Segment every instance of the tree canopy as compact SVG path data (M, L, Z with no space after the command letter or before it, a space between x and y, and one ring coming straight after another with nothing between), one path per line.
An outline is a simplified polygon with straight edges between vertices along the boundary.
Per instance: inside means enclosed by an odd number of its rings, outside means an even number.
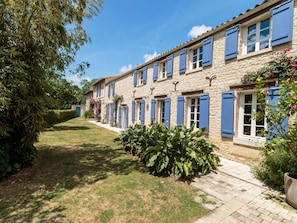
M76 53L80 48L84 44L90 40L83 26L84 19L90 18L100 12L103 0L0 0L0 113L0 135L1 139L0 156L0 177L9 172L14 171L34 160L36 153L34 146L39 133L43 127L43 117L48 101L48 93L53 91L53 80L60 79L67 66L74 62Z

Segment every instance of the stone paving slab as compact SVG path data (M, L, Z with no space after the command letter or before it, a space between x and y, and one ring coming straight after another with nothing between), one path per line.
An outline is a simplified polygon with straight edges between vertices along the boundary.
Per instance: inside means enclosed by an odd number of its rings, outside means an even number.
M205 206L209 211L209 213L193 223L224 223L257 222L262 223L293 222L297 222L297 210L288 205L286 202L282 202L272 199L273 196L270 196L272 192L254 177L249 166L229 160L221 158L221 163L217 171L194 179L191 185L199 189L200 193L202 192L212 197L215 204L213 204L211 208L209 206Z

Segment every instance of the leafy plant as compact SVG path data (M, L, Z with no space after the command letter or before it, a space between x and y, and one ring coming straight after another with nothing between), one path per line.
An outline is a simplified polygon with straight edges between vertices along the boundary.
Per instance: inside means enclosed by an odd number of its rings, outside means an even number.
M261 148L263 157L259 167L257 167L255 173L259 178L269 185L279 190L283 190L283 177L284 173L292 170L296 171L295 167L297 166L297 144L296 140L297 134L297 123L296 119L294 120L297 110L297 83L296 79L297 75L297 57L288 56L289 48L275 53L271 62L254 73L253 80L256 84L256 89L258 89L257 97L260 103L260 111L256 113L255 119L260 120L266 118L268 128L264 135L268 137L263 148ZM277 78L280 89L278 93L278 98L277 102L267 102L267 91L265 88L265 80L270 78Z
M134 155L138 155L140 159L149 169L151 173L157 175L168 176L172 174L179 178L190 179L194 177L198 173L206 174L208 172L212 169L216 169L219 162L218 156L213 153L217 147L209 141L205 139L204 134L205 129L203 129L196 131L192 128L180 127L168 128L161 124L153 123L147 127L142 124L138 124L133 127L130 127L120 134L121 142L125 150L128 151Z

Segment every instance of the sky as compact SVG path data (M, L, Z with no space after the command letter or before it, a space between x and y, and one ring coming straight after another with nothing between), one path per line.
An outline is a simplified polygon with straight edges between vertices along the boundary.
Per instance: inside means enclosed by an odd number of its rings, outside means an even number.
M264 0L163 0L104 0L103 6L97 16L84 22L84 27L91 38L91 42L83 46L77 54L76 59L76 64L84 61L89 63L90 67L86 69L85 75L67 75L67 79L79 86L82 79L91 80L124 73L141 64L203 33L208 30L217 26L229 20L259 3Z

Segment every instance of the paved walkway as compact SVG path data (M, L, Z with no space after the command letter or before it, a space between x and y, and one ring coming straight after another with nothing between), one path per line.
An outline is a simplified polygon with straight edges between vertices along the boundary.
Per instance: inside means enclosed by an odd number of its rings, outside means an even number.
M236 162L221 157L220 165L217 171L195 179L191 185L199 189L198 195L195 200L202 203L203 200L209 200L203 205L206 209L210 210L209 213L193 223L246 223L251 222L260 223L274 223L297 222L297 210L288 205L284 200L284 196L270 190L254 177L249 166ZM93 121L90 122L118 133L124 129L112 127L108 125Z

